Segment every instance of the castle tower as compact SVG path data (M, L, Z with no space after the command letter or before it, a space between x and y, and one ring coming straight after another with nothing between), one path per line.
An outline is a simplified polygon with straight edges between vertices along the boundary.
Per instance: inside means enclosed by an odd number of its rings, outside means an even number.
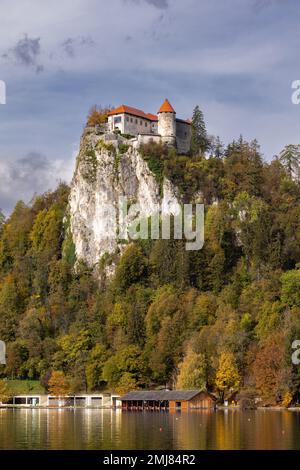
M163 141L169 144L175 145L176 141L176 113L169 101L165 99L158 112L158 132L162 137Z

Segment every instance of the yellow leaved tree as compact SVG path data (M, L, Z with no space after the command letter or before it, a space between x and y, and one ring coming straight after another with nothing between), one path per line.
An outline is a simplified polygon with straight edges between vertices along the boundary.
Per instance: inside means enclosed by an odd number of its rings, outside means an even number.
M0 403L7 403L10 399L12 396L12 395L9 390L6 380L1 379L0 382Z
M235 359L233 354L229 352L222 352L219 361L219 365L217 370L216 375L215 383L220 395L220 399L223 401L224 400L225 392L229 390L233 391L238 389L240 384L240 375L236 363Z

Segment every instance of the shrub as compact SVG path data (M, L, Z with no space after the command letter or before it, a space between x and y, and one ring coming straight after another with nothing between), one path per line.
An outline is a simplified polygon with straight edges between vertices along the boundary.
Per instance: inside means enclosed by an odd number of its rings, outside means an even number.
M119 153L122 154L126 153L128 151L129 147L129 145L125 144L120 144L119 147Z
M147 163L150 170L155 176L155 178L161 189L162 184L164 175L164 161L168 156L169 150L166 144L153 142L149 142L149 143L141 145L139 150L143 158Z

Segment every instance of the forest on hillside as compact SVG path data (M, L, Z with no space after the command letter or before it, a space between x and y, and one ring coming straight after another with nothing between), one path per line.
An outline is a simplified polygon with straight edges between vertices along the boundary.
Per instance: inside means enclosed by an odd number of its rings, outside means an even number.
M133 389L163 386L191 389L200 388L215 392L222 398L238 391L241 396L260 396L265 403L289 404L300 399L300 367L292 364L292 342L300 337L300 183L298 172L299 159L294 146L288 146L282 154L268 163L263 160L257 142L246 142L241 138L224 148L218 138L210 142L196 141L194 134L193 153L183 156L161 145L147 145L141 151L157 178L168 176L180 189L183 199L191 201L200 190L205 204L205 242L202 250L186 252L184 240L139 240L129 244L120 259L114 277L110 282L99 283L91 269L76 259L68 222L68 185L61 183L56 190L39 196L29 205L19 200L10 216L0 220L0 339L7 343L7 365L0 367L1 377L11 379L39 379L45 388L56 373L73 392L106 389L122 392Z

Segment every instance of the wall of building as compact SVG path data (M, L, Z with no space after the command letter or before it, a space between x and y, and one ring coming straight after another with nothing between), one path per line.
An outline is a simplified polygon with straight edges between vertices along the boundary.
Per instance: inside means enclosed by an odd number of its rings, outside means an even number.
M119 130L122 133L124 133L124 115L117 115L115 116L109 116L108 119L108 123L109 131L111 132L115 130ZM118 119L115 119L116 118Z
M153 132L152 128L152 124L151 121L138 117L133 116L126 114L124 116L124 129L125 129L124 133L135 135L140 134L148 134Z
M169 404L169 410L172 411L176 411L174 410L179 409L183 411L184 411L188 410L189 406L189 402L187 401L170 401ZM180 403L180 406L178 407L177 403Z
M159 134L163 137L173 137L175 142L176 130L176 125L175 114L173 113L159 113L158 116L158 134Z
M145 135L139 135L137 139L137 147L142 144L147 144L151 142L153 142L160 143L162 139L161 140L161 136L157 135L149 135L143 134Z
M214 400L207 394L201 393L192 399L187 401L171 401L169 403L169 409L175 411L176 409L180 409L183 411L185 411L189 409L210 409L214 408L215 404ZM178 402L180 402L180 407L176 406Z
M200 408L205 409L209 409L214 408L215 402L208 394L203 393L198 395L191 400L189 402L189 408L192 409L198 409Z
M100 394L87 395L81 395L62 397L60 398L48 395L22 395L14 396L11 401L11 404L21 406L45 406L56 407L67 406L71 407L75 406L82 407L89 407L100 408L104 407L108 408L121 406L120 397L119 395L104 392Z
M157 134L157 122L148 120L143 118L131 115L124 113L126 114L122 114L111 116L109 116L109 127L111 131L118 129L121 133L134 135L143 134L152 134L150 133Z
M27 406L47 406L47 395L19 395L13 397L10 403L14 405Z
M123 114L113 116L109 116L108 126L110 131L118 129L122 134L141 135L146 136L138 143L146 143L150 141L152 133L154 142L159 142L157 135L161 135L162 141L170 145L176 145L178 153L184 154L189 152L191 139L191 125L183 121L175 119L175 113L159 113L158 118L158 122L149 120L142 118L133 116L125 113Z
M177 149L178 153L186 153L190 150L191 136L191 125L183 121L177 120L176 123L176 141Z

